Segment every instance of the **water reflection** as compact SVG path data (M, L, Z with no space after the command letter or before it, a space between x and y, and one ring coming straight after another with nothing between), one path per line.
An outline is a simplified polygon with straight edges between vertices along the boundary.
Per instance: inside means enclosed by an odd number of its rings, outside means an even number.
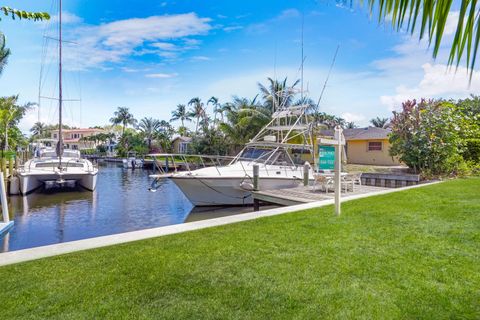
M142 170L127 170L112 164L105 164L100 167L97 188L96 192L90 192L82 190L72 190L60 192L54 192L43 190L24 197L10 197L10 203L11 213L15 222L13 229L4 237L0 241L0 251L8 251L112 234L180 223L184 222L192 208L191 204L171 181L165 180L156 193L147 192L150 183L149 172Z

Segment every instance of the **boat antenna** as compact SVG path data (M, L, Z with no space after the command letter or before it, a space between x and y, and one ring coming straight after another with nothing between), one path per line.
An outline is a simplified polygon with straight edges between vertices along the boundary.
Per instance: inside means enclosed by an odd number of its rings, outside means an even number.
M62 0L59 0L59 29L58 27L59 35L59 138L57 150L57 154L59 158L59 170L61 170L62 166L63 143L62 128L62 110L63 104L62 81Z
M339 50L340 45L337 45L337 47L334 55L325 81L322 89L317 103L315 109L315 111L318 111L319 105L323 96L325 90L331 73L336 60L337 55Z

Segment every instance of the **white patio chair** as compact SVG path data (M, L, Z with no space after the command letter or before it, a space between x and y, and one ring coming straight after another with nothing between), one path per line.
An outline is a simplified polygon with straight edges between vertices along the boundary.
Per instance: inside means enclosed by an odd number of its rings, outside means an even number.
M328 193L330 186L333 190L334 183L332 178L321 174L314 174L314 191L316 191L317 184L318 186L319 184L324 192Z

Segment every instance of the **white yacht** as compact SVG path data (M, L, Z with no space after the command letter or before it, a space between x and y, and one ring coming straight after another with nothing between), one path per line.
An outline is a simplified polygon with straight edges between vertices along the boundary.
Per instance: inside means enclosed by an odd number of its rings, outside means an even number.
M306 112L307 106L302 105L279 109L272 115L272 119L244 148L229 164L224 166L216 165L193 170L158 175L154 175L157 179L168 178L172 180L195 206L238 205L252 204L253 200L251 192L253 188L253 164L259 164L259 188L265 190L269 189L286 188L298 186L303 180L303 170L305 161L313 162L313 140L310 126ZM150 156L166 158L164 153ZM175 161L173 156L171 161ZM314 176L310 172L310 177Z
M21 194L25 195L44 185L47 187L64 187L78 185L88 190L93 191L96 187L98 170L89 160L81 159L79 151L66 149L63 152L61 156L57 156L56 150L52 148L42 148L37 151L37 155L32 159L27 161L22 168L17 171L17 176L19 179L19 186Z

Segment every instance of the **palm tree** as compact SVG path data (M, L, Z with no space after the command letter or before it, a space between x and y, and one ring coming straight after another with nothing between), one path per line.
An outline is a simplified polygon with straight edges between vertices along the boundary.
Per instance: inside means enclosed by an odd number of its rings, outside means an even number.
M351 129L358 128L358 124L357 126L352 120L351 122L347 122L345 125L346 130L347 129Z
M46 124L41 122L36 122L29 131L32 132L33 136L42 136L46 130Z
M129 125L135 125L137 121L136 120L127 107L118 107L117 111L114 112L114 116L110 120L111 123L115 125L121 124L122 126L122 136L124 135L126 127Z
M196 97L191 99L188 103L188 105L192 105L192 110L191 110L189 115L192 117L196 118L196 127L195 134L197 134L200 121L200 119L205 117L206 113L205 115L204 105L200 98Z
M419 28L419 39L427 37L430 44L433 44L433 57L436 57L439 51L446 24L447 19L452 10L452 3L459 4L459 15L454 38L451 47L448 62L449 65L459 65L462 59L466 55L465 61L468 69L470 67L470 80L472 76L480 43L480 8L477 1L461 0L459 2L449 1L407 0L400 1L396 0L375 1L367 1L370 12L378 16L378 21L389 21L394 28L398 30L403 29L412 33Z
M10 49L6 48L5 39L5 38L4 34L0 32L0 75L1 75L4 68L7 63L8 59L8 58L11 53Z
M258 131L270 121L271 117L271 113L270 109L257 103L255 98L252 100L245 98L234 97L232 102L228 104L228 108L226 114L227 121L220 123L219 129L236 145L242 145L249 141Z
M265 86L259 83L258 84L262 97L265 102L265 106L273 112L280 108L285 108L289 107L292 103L295 93L295 87L299 82L299 80L296 81L290 86L287 85L287 77L282 81L274 80L271 78L267 78L268 82L269 82L267 86Z
M378 117L371 119L370 122L374 127L383 128L384 128L388 125L389 119L387 118L383 118Z
M207 104L208 106L211 102L213 106L214 121L214 125L217 121L217 114L220 113L222 121L223 123L223 114L221 111L221 104L219 103L219 99L216 97L212 96L207 102Z
M156 134L160 128L160 121L156 119L150 118L146 118L146 117L142 119L141 120L138 127L139 129L142 133L147 141L148 150L150 151L151 149L152 140L153 140Z
M187 110L185 105L183 104L178 104L176 110L172 111L172 119L171 117L170 121L175 121L180 120L181 122L181 127L184 127L184 122L187 121L191 121L190 114Z
M18 99L18 95L14 96L0 98L0 120L1 130L3 130L3 150L6 151L9 149L9 129L14 128L23 117L33 104L29 103L22 105L17 105Z

